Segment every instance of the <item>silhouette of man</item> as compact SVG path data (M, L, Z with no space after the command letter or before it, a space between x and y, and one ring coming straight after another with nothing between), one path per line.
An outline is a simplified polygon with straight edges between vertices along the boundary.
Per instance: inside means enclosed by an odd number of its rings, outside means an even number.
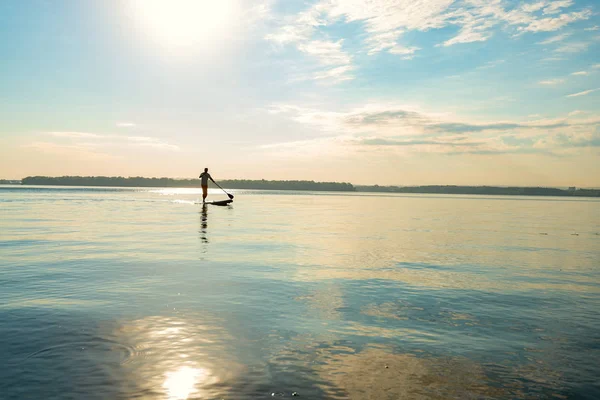
M208 184L208 180L210 179L214 184L214 180L208 172L208 168L205 168L203 173L201 173L199 177L201 180L201 185L203 193L203 203L204 203L207 196Z

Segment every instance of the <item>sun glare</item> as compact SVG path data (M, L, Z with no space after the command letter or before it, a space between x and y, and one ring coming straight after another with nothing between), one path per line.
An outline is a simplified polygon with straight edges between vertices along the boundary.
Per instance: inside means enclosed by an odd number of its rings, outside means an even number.
M210 43L223 38L234 26L234 21L238 8L235 0L130 0L131 11L136 21L142 28L146 32L164 45L171 47L193 47Z
M170 400L185 400L195 391L195 387L206 375L206 371L202 369L198 369L189 367L182 367L177 370L167 373L163 386L167 392L168 398Z

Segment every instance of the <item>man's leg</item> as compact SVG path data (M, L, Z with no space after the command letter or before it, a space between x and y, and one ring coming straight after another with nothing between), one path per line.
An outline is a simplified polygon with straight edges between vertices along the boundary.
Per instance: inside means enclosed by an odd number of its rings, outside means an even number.
M203 194L203 203L204 203L207 196L207 186L202 186Z

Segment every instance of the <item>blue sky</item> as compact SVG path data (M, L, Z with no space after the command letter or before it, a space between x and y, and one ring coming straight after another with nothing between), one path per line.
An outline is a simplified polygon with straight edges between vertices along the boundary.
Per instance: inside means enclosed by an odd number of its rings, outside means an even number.
M241 1L162 0L50 1L1 1L0 7L0 178L19 178L29 175L98 175L194 177L207 165L217 178L334 180L363 184L495 184L600 187L600 6L596 1L398 0Z

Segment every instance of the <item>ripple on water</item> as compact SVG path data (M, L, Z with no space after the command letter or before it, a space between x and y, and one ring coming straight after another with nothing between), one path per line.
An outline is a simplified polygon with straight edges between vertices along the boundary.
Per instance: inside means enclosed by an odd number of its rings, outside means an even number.
M87 341L77 341L50 346L34 352L28 355L25 360L38 357L57 358L62 358L66 356L71 358L76 354L85 352L85 356L90 358L103 359L105 362L112 361L123 364L132 358L135 354L140 353L134 347L119 343L113 340L99 337L95 337Z

